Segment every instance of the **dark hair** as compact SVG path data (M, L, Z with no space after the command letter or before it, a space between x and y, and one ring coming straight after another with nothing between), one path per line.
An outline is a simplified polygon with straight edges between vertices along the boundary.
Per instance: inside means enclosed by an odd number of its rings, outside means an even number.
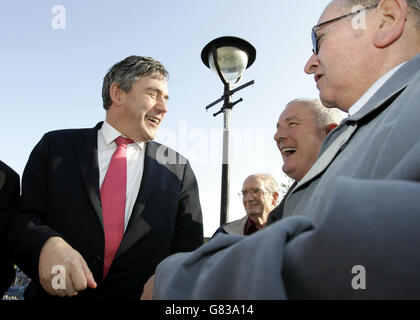
M135 82L139 80L141 76L153 75L153 74L167 78L168 76L168 72L160 62L148 57L134 56L130 56L113 65L105 76L103 82L102 92L103 106L105 110L108 110L112 103L110 95L110 88L113 83L117 83L125 92L129 92Z

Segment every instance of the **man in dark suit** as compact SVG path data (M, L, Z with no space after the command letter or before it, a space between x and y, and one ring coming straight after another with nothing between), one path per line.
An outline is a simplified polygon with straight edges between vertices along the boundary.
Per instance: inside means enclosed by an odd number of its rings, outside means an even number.
M12 221L9 238L15 249L15 257L18 264L27 275L33 280L25 294L26 298L46 298L52 296L76 296L81 298L108 299L112 298L139 299L143 286L161 260L172 253L193 250L203 243L202 216L196 179L188 161L179 154L165 146L152 141L167 111L168 90L166 80L167 72L159 62L147 57L131 56L113 66L104 78L102 95L107 119L90 129L60 130L47 133L32 151L23 175L22 184L22 196L18 212Z
M17 207L20 193L20 180L18 174L12 169L0 160L0 242L2 257L0 260L0 299L11 285L15 277L14 269L10 259L9 251L10 249L6 242L6 233L9 220Z

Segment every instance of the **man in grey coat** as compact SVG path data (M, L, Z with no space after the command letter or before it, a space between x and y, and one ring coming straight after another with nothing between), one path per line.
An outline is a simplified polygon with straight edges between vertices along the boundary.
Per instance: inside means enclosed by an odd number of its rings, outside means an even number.
M383 0L377 1L333 0L324 11L312 33L314 52L305 67L306 73L314 75L322 102L328 107L336 107L349 113L349 117L324 141L318 160L289 195L285 203L283 219L248 237L221 235L192 253L175 255L167 258L157 267L153 298L158 299L377 299L420 299L420 252L417 247L420 240L420 67L420 0ZM360 19L365 19L365 29L356 28ZM247 259L250 252L257 253L252 260ZM358 11L352 9L358 4L365 8Z

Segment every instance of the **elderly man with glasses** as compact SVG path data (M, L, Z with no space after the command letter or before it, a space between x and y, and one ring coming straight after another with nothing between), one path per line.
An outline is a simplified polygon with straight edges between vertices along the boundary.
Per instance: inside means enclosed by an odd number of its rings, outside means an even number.
M242 191L238 193L239 196L242 200L246 212L246 216L238 220L233 221L223 225L217 229L214 235L219 233L232 234L249 235L265 227L270 214L276 205L279 197L279 188L277 183L274 178L269 174L257 174L259 173L248 176L244 181Z
M420 101L420 0L333 0L326 8L313 31L314 52L305 66L306 73L313 74L323 104L328 107L336 107L350 114L324 141L318 159L285 200L284 219L249 237L220 236L192 253L169 257L157 267L154 298L179 299L420 299L420 252L415 244L420 242ZM364 6L365 28L355 28L354 20L359 17L348 13L357 5Z

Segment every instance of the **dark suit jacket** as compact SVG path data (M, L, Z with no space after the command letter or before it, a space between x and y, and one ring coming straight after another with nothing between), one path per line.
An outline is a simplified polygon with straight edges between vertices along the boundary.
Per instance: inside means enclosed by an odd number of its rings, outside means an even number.
M194 174L187 160L172 150L155 142L148 142L145 151L144 171L139 193L122 241L106 278L102 281L104 248L104 235L99 186L99 175L97 151L97 132L103 123L99 123L95 128L54 131L46 134L32 151L22 178L22 196L18 213L13 220L9 239L15 248L15 257L20 267L33 281L25 294L27 298L49 297L37 281L39 257L42 246L51 236L60 236L82 255L93 274L98 286L94 291L89 289L79 293L78 298L109 298L138 299L147 280L154 272L156 266L162 259L175 252L193 250L203 243L202 217L197 184ZM168 158L176 158L177 164L160 164L156 157L164 158L166 153Z
M9 253L10 249L6 242L6 237L5 235L8 228L9 219L16 210L20 194L20 182L19 175L4 163L0 160L0 248L0 252L2 253L2 257L0 261L0 300L15 278L15 273L11 262Z

